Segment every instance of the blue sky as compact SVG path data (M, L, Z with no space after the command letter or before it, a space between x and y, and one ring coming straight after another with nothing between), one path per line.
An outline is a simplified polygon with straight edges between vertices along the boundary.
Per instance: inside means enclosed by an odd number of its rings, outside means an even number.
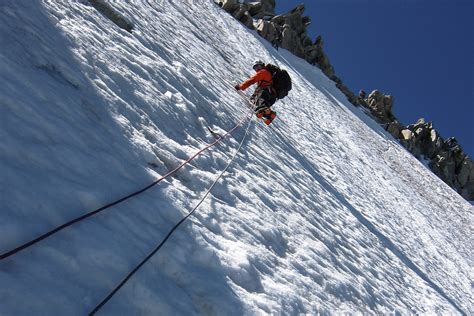
M411 124L421 117L433 122L434 126L445 139L454 135L469 156L474 159L474 83L473 79L474 75L474 24L471 20L474 15L474 1L469 0L300 0L277 0L277 13L286 13L300 3L305 3L306 9L305 14L313 19L308 31L313 40L319 33L323 37L325 50L338 75L349 88L355 92L362 88L368 92L377 89L395 97L394 113L404 125Z

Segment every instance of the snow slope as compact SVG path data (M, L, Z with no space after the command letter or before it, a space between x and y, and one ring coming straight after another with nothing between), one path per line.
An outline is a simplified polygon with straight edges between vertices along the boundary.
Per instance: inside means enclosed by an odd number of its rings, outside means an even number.
M253 118L229 137L201 155L174 175L138 196L64 230L30 248L0 262L0 315L83 315L89 312L162 240L172 227L198 203L243 140L242 149L199 209L99 312L104 315L217 314L378 313L472 314L474 310L473 285L473 207L418 162L375 123L349 104L332 83L317 69L283 50L277 51L210 1L113 2L115 7L136 24L132 35L118 28L84 1L29 1L3 0L0 5L0 250L1 254L59 225L146 186L214 140L208 126L222 135L249 114L244 102L231 86L251 74L251 61L258 59L276 63L289 70L294 82L290 96L275 105L278 118L269 128Z

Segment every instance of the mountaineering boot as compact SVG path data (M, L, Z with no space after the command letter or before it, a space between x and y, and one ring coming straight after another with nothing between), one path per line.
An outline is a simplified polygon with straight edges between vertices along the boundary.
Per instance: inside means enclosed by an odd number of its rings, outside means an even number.
M276 112L269 109L263 118L264 118L264 122L267 126L268 125L276 118Z
M272 111L267 107L263 108L259 108L259 109L255 111L256 115L256 117L260 119L260 118L264 117L267 113L268 111Z

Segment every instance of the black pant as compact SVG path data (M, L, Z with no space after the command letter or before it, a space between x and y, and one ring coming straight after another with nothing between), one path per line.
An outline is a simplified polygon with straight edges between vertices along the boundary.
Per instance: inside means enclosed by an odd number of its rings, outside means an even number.
M270 88L267 88L263 89L257 88L250 98L254 106L254 110L256 114L257 113L261 111L271 107L276 101L276 98Z

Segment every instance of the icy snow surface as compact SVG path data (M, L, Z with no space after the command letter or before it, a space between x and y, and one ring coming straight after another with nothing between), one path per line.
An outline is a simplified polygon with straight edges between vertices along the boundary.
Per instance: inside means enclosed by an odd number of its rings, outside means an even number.
M144 187L184 161L214 139L207 127L223 135L249 113L244 102L231 86L252 74L251 63L255 58L278 64L290 72L295 86L288 97L274 105L279 116L270 127L252 117L249 134L231 167L194 215L180 227L157 254L102 308L100 315L232 314L365 313L473 314L473 208L395 142L385 131L346 101L344 97L320 71L283 50L277 51L210 1L112 1L115 8L136 24L132 35L120 29L84 1L0 1L0 233L1 254L61 224ZM248 125L244 124L233 135L201 155L176 174L146 192L54 235L34 246L0 262L0 315L83 315L91 311L159 242L197 203L235 152Z

